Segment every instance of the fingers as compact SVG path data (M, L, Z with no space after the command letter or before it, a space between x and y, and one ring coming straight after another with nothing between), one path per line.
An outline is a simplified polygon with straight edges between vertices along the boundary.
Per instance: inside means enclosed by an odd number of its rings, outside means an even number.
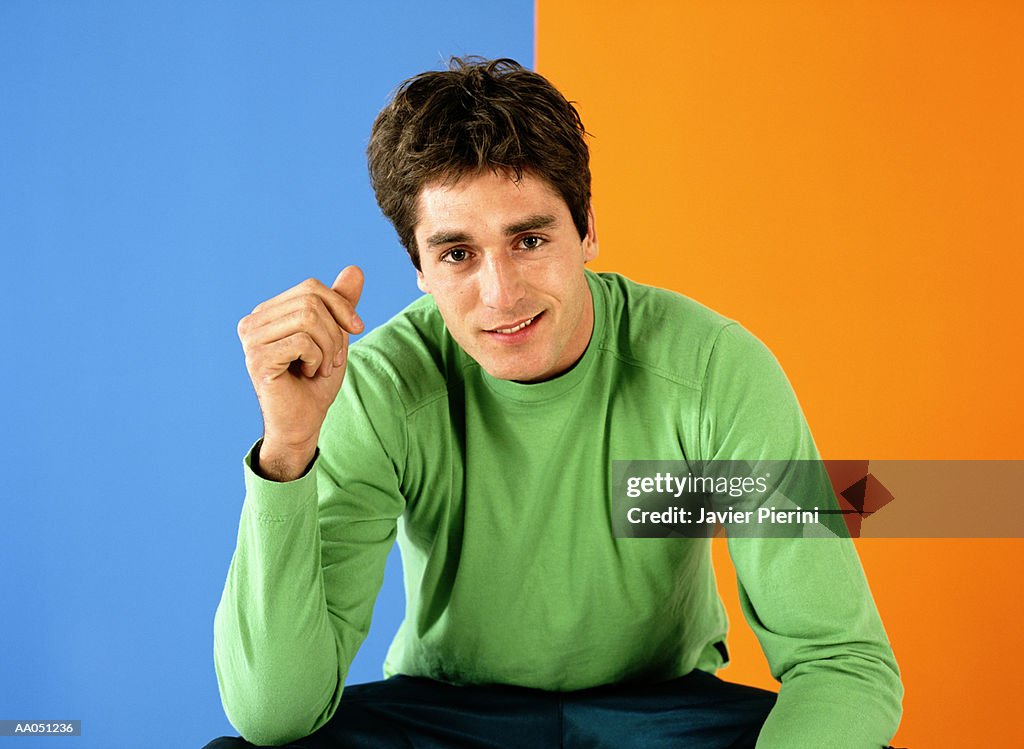
M361 269L357 266L348 266L341 271L330 288L341 295L349 301L353 308L358 304L362 292L364 281L364 277Z
M256 350L299 333L305 334L318 349L318 356L311 358L302 357L303 372L309 376L317 373L323 376L329 376L333 368L342 365L347 348L347 340L345 334L320 299L314 296L294 297L272 308L270 312L255 318L246 331L243 343L248 349ZM272 359L266 362L273 367L279 367L288 363ZM317 363L311 374L306 367L315 359Z
M279 315L281 306L286 304L291 305L296 298L307 298L307 304L317 297L335 319L337 325L349 333L357 334L363 331L364 326L355 309L362 287L362 273L356 266L348 266L339 276L335 283L342 282L342 290L350 293L355 292L352 300L336 289L327 287L317 279L311 278L260 304L253 311L253 315Z
M273 378L287 370L296 371L295 363L306 377L330 376L335 369L343 368L347 357L348 334L362 332L365 326L354 309L362 293L363 275L358 267L350 266L341 271L330 289L315 279L309 279L262 303L238 323L238 330L252 375L258 379Z
M309 378L315 377L324 363L323 350L311 335L301 331L271 342L260 349L260 354L263 358L261 370L266 377L272 377L289 369L293 362L299 362L302 374Z

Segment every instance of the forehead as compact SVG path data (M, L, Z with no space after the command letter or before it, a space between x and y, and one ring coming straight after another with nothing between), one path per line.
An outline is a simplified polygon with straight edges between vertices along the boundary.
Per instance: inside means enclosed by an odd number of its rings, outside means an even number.
M487 170L430 182L423 187L418 196L416 234L431 233L442 228L468 230L472 228L503 227L528 215L544 213L562 218L569 216L568 206L554 188L543 178L525 172L518 181L512 174Z

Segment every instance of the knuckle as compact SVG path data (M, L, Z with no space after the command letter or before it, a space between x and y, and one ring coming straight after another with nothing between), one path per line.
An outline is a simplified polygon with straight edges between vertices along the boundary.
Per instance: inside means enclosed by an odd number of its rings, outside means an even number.
M305 304L299 311L299 322L303 327L308 328L313 326L317 323L319 316L315 307L310 304Z

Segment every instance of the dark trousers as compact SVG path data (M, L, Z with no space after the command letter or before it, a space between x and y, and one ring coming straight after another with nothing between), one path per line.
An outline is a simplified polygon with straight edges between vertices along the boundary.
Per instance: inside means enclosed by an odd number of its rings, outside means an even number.
M641 747L648 749L753 749L760 729L777 698L773 692L727 682L705 672L694 671L683 677L654 685L620 685L563 693L511 687L459 687L419 678L399 676L383 681L346 687L337 712L327 724L310 736L286 745L295 749L387 749L393 747L424 749L588 749ZM204 749L250 749L253 745L239 738L220 738L208 744Z

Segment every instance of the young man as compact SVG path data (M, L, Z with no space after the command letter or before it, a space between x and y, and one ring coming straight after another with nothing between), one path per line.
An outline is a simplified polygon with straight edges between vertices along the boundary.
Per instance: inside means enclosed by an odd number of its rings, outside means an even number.
M902 691L896 664L849 540L731 538L744 609L782 686L779 694L721 682L713 673L726 662L726 619L715 588L708 538L617 539L610 516L613 460L813 460L818 457L793 393L772 355L744 329L683 297L584 268L598 253L583 126L574 108L546 80L511 61L454 61L449 71L425 73L406 82L375 122L368 157L377 199L411 257L424 296L350 349L347 335L363 331L356 312L363 276L349 266L330 288L310 280L258 306L238 327L263 414L265 435L246 459L246 495L236 550L215 623L217 673L227 715L249 742L309 747L387 746L628 747L883 747L898 726ZM367 632L386 557L396 537L403 555L407 614L386 658L384 682L345 688L346 670ZM209 746L248 746L240 739L220 739Z

